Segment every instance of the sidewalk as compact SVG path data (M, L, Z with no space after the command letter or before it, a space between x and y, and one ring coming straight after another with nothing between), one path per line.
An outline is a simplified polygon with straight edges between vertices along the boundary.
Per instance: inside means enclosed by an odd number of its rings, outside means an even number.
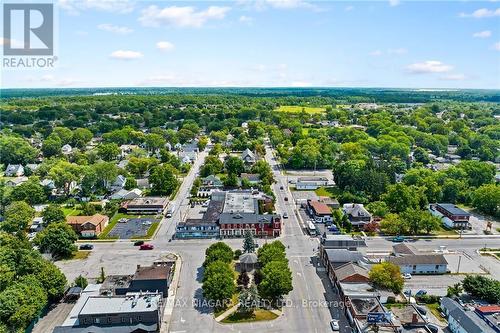
M168 290L169 295L166 301L162 319L162 324L160 329L160 333L167 333L169 330L170 322L174 308L175 304L175 300L177 292L177 289L180 277L182 262L181 258L177 253L177 259L175 263L175 267L174 276Z
M215 318L215 321L219 322L221 321L232 314L233 313L237 311L239 306L239 303L224 312L222 314Z

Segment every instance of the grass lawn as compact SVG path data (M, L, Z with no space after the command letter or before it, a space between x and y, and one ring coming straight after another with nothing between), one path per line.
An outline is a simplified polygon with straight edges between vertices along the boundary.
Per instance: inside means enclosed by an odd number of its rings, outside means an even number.
M252 322L259 321L274 320L279 316L270 311L263 309L257 309L252 313L248 314L246 313L244 314L237 311L220 322L225 323L237 323Z
M65 258L62 260L74 260L87 259L91 253L91 251L81 251L78 250L74 251L71 257Z
M282 112L293 113L301 113L303 109L306 113L312 114L323 113L327 110L323 107L313 107L293 106L281 106L276 109L276 111Z
M229 309L235 305L238 304L239 300L239 292L236 293L232 295L231 302L230 302L227 307L220 309L216 309L214 312L214 318L216 318Z
M153 222L148 230L146 235L142 236L132 236L132 239L151 239L154 234L156 230L159 226L160 222L159 221L157 222Z
M439 308L439 303L429 303L431 304L426 304L426 305L432 313L440 322L445 323L446 323L446 320L441 316Z
M338 194L338 189L333 187L321 187L313 191L319 196L327 196L325 197L335 198Z
M119 219L124 218L137 218L141 216L137 215L129 215L122 213L116 213L111 219L106 227L103 232L99 235L98 239L116 239L119 237L109 237L107 236L109 233L114 227L117 224Z
M457 235L457 233L455 230L446 228L441 225L438 229L432 232L433 235Z
M65 216L76 216L81 214L82 212L82 210L75 207L62 207L62 211L63 211Z

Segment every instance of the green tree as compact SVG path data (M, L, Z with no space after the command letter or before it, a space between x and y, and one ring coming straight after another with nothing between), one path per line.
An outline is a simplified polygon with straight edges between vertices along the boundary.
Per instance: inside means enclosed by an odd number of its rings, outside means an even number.
M454 283L456 284L447 287L447 297L451 297L460 296L463 291L463 287L462 287L461 283Z
M477 208L482 212L494 216L500 216L500 187L496 184L486 184L481 186L476 190L474 192L472 196L473 200L472 201L473 206Z
M428 234L429 234L433 231L438 229L441 225L442 223L441 219L436 216L432 215L430 212L424 211L421 216L420 224L420 228L424 230Z
M160 165L153 168L149 177L149 181L152 187L151 190L153 194L158 195L169 195L173 193L177 189L179 182L176 177L174 173L174 168L169 165Z
M72 142L73 146L80 148L84 148L88 142L92 139L93 135L91 131L85 128L78 128L73 131Z
M66 258L71 256L74 251L76 251L76 247L74 244L78 237L71 227L65 223L53 223L37 234L34 241L39 247L42 252L47 252L56 258Z
M105 161L113 161L113 160L117 159L120 154L120 150L117 144L115 143L103 143L98 146L97 149L98 156Z
M389 213L389 209L387 205L384 201L373 201L375 202L370 202L366 207L368 211L372 213L375 216L380 217L384 217Z
M218 260L227 263L231 263L233 258L234 254L232 250L228 245L223 242L218 242L209 246L205 252L206 257L203 266L206 267L211 263Z
M43 155L46 157L50 157L60 155L61 153L62 143L60 138L56 136L52 135L43 141L42 148Z
M34 162L37 156L38 151L34 148L26 141L22 138L13 136L2 135L0 137L0 163L7 165L10 164L25 164Z
M402 235L407 233L407 226L398 214L390 213L385 216L385 217L381 222L380 224L381 230L385 233L393 235Z
M249 282L250 282L250 278L247 272L241 272L238 277L237 282L237 284L242 286L245 288L247 287Z
M35 215L35 210L24 201L15 201L6 207L4 215L5 220L2 224L2 229L9 233L13 233L24 232L28 226L28 225L33 219Z
M465 171L467 175L469 180L469 184L474 187L479 187L484 184L490 183L493 181L495 174L495 167L485 162L476 161L472 160L466 160L460 162L457 167Z
M235 174L240 177L241 173L245 171L245 167L243 161L238 157L234 156L230 156L226 159L225 164L225 168L227 173L230 174Z
M263 278L258 287L259 293L263 297L274 300L277 300L288 293L293 290L292 281L292 274L288 266L287 262L281 261L271 261L265 265L262 271Z
M484 276L478 275L467 275L462 282L463 289L468 293L474 297L477 297L493 304L500 303L500 281L489 278Z
M400 268L396 265L389 262L381 262L383 263L373 265L369 273L369 278L372 283L377 287L390 290L395 293L399 293L402 291L404 284L404 280L401 274Z
M239 303L238 311L242 313L251 313L259 307L260 301L260 297L256 285L252 284L248 289L246 288L241 291L238 299Z
M49 176L54 182L57 187L63 188L65 193L69 195L70 189L70 184L75 181L79 180L81 176L82 167L78 165L64 161L59 161L51 167L49 172Z
M208 143L208 137L206 136L202 136L198 139L198 143L197 145L199 150L202 151L204 150Z
M36 273L37 278L46 292L48 296L49 300L55 301L59 299L63 296L66 289L67 280L64 274L53 263L45 261Z
M87 279L81 275L80 275L74 279L74 285L79 287L83 289L85 289L87 287L88 283Z
M34 275L28 275L22 277L0 293L0 322L5 323L9 328L10 332L24 331L30 322L38 316L47 302L47 294L43 289L42 285Z
M400 213L408 209L415 209L419 207L420 201L420 195L417 188L414 186L408 186L402 183L391 185L388 188L386 193L382 196L382 200L386 203L389 208L391 212Z
M234 274L233 270L228 263L217 260L212 262L206 267L203 278L202 291L203 289L203 295L206 299L217 302L216 308L224 308L229 302L229 301L236 290L236 286L234 280Z
M253 236L251 232L247 230L246 232L245 230L243 246L244 253L251 253L255 252L255 242Z
M51 204L45 208L42 213L43 220L44 226L47 226L53 223L64 222L65 220L65 215L63 211L59 205L53 204Z
M13 200L18 201L25 201L30 204L39 204L44 202L47 198L44 188L40 185L38 177L31 177L29 180L13 188L11 196Z
M289 262L286 258L285 247L280 241L277 240L272 242L264 244L258 251L258 258L262 265L265 266L269 263L273 261L281 261L287 263Z

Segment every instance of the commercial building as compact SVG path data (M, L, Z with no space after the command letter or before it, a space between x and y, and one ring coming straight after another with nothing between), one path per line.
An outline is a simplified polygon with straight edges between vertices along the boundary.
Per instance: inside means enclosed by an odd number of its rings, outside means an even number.
M327 177L299 177L297 180L296 185L296 189L299 190L315 190L319 188L319 187L331 185Z
M210 201L208 206L201 219L187 219L177 224L175 237L179 239L208 238L214 238L219 237L219 229L218 220L223 208L224 201L218 200L215 197Z
M358 247L366 247L366 243L364 239L359 237L359 238L352 237L354 236L341 234L339 235L329 234L325 234L320 239L320 249L345 249L349 250L354 251L358 249Z
M67 224L73 228L74 231L82 237L96 237L102 232L109 222L109 219L106 215L96 214L92 216L66 216Z
M168 199L164 197L144 197L140 198L136 198L129 201L126 201L121 204L120 211L125 212L128 214L163 214L168 204Z
M443 297L440 302L440 306L448 321L448 330L454 333L474 333L478 332L485 333L498 333L500 330L496 322L487 321L483 320L484 316L479 307L475 309L461 306L458 302L448 297ZM481 314L482 318L479 314Z
M447 267L448 263L442 254L410 254L406 255L393 257L388 257L387 261L399 266L403 274L409 273L412 274L444 274L448 271Z
M434 215L440 217L444 225L449 228L465 230L465 229L469 230L473 228L472 227L469 221L471 214L467 212L453 204L449 203L440 203L436 204L431 204L429 207L429 211Z
M329 206L319 201L312 200L308 200L307 203L307 210L309 213L313 218L315 222L320 223L331 223L333 220L332 212Z

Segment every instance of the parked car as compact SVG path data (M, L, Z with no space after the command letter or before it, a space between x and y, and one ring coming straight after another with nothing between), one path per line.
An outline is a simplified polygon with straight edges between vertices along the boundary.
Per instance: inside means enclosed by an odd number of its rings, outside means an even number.
M288 218L288 214L286 213L287 212L283 213L283 218L286 219Z
M286 197L285 196L284 201L288 201L288 197Z
M142 250L153 250L154 248L155 247L151 244L145 244L141 245L139 249Z
M411 279L412 277L413 276L409 273L404 273L406 274L402 274L402 277L405 279Z
M426 325L429 330L433 333L438 333L439 331L439 326L436 325L432 323L429 323Z
M139 241L134 242L134 246L140 246L144 244L144 241L143 240L139 240Z
M423 296L427 294L427 291L425 290L420 290L414 295L418 297L419 297Z
M403 236L397 235L399 236L394 236L396 237L392 238L392 242L404 242L405 238Z
M282 186L280 186L280 190L284 190L284 187Z
M95 247L91 244L83 244L79 246L79 249L82 250L91 250Z
M208 200L202 203L202 207L208 207L210 201Z
M334 319L330 321L330 325L333 331L339 331L339 329L340 329L338 320L337 320Z

